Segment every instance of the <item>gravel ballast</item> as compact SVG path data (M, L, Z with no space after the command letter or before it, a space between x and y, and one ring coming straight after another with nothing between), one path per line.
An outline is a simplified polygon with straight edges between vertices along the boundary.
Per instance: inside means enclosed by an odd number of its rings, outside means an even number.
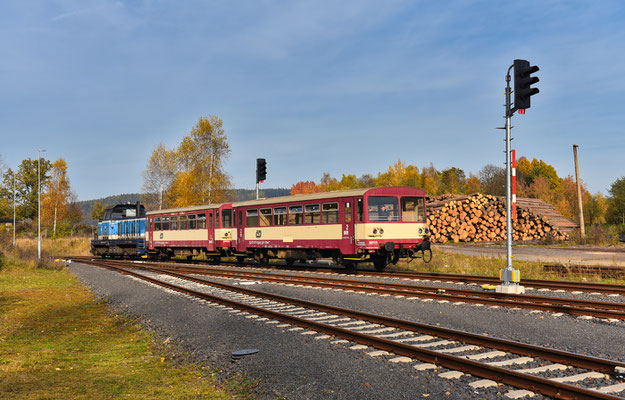
M372 357L366 354L376 349L350 350L354 343L332 344L332 339L316 339L314 335L303 335L297 331L237 315L199 300L165 290L130 277L96 267L74 263L69 268L98 295L108 300L113 309L137 318L163 340L169 342L191 361L202 362L211 367L222 371L220 377L224 379L241 374L258 381L255 391L258 398L316 399L445 398L500 398L509 388L501 386L474 390L467 384L481 378L465 376L458 379L443 379L438 376L444 369L416 371L413 366L419 362L393 363L389 361L394 355ZM613 359L623 359L622 339L625 329L623 323L610 323L594 320L580 320L570 316L554 317L547 313L531 313L527 311L432 302L326 290L259 283L248 288L425 323L510 339ZM238 349L258 349L259 353L231 362L231 353ZM220 279L230 284L234 280Z

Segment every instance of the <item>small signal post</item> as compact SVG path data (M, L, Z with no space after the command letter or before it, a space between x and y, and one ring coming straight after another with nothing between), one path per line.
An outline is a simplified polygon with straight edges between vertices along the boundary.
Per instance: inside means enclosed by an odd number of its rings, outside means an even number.
M496 287L497 292L520 294L525 293L525 288L520 285L520 270L515 270L512 266L512 205L515 207L514 214L516 214L516 201L513 202L512 193L512 183L513 177L512 162L513 164L511 146L511 118L517 110L520 114L525 114L526 110L531 107L531 96L539 93L539 89L530 86L540 81L539 78L531 75L540 69L536 66L531 66L528 60L516 59L508 69L505 77L507 85L505 89L506 102L505 107L505 114L506 122L505 126L506 136L505 140L506 146L506 216L507 238L507 267L499 271L502 284ZM509 84L512 79L510 72L514 68L514 92ZM514 93L514 105L512 103L512 93Z

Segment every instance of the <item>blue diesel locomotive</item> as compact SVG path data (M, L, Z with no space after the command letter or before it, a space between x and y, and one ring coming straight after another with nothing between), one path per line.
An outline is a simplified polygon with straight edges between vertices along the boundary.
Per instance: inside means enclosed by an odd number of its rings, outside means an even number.
M105 216L98 224L97 236L91 242L91 252L94 256L127 258L140 257L146 254L146 226L145 207L138 202L135 204L120 204L105 210Z

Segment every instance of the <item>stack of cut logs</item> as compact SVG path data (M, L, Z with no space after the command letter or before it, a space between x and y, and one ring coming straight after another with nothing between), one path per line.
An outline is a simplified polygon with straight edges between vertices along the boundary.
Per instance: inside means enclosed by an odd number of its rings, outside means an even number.
M506 206L505 201L491 195L474 194L469 196L458 196L454 201L449 198L428 203L428 215L427 220L431 233L431 241L437 243L456 242L497 241L506 240ZM517 220L513 222L512 240L537 240L549 238L556 240L564 240L568 238L567 234L559 231L544 218L535 214L529 210L517 207Z

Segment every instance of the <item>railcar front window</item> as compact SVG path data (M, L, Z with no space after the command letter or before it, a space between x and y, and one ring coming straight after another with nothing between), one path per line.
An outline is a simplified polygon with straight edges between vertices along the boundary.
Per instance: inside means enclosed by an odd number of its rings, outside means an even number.
M339 218L338 203L323 203L322 206L322 219L324 224L334 224L339 222Z
M296 206L289 206L288 224L291 225L298 225L303 223L303 207L300 205Z
M378 222L399 221L399 203L397 197L385 196L370 196L367 201L368 213L369 222Z
M260 226L271 226L272 212L271 208L266 208L264 209L260 209Z
M321 220L320 209L320 208L319 204L309 204L305 206L305 223L308 224L319 224Z
M258 213L258 209L248 209L250 210L246 210L246 226L251 227L257 227L259 223Z
M204 213L202 213L197 215L197 229L206 229L206 214Z
M274 218L274 225L286 225L287 223L287 211L286 207L275 207L273 212Z
M425 222L425 205L424 198L418 197L401 197L402 217L402 222Z

